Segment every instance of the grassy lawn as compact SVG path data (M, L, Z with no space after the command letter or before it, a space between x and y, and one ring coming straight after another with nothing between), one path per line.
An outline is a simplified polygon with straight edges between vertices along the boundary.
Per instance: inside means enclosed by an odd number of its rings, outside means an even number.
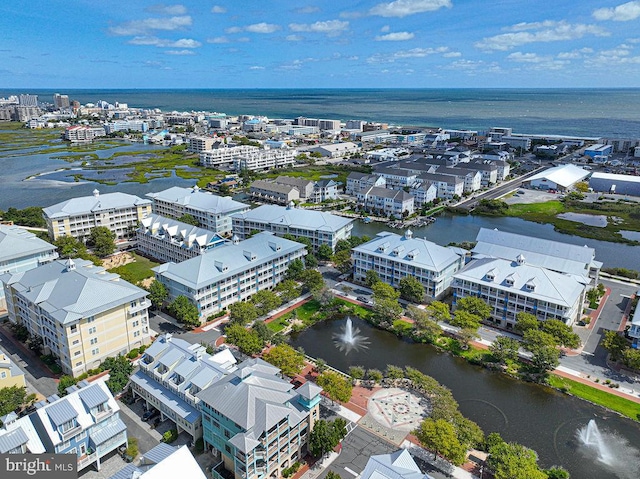
M270 322L266 324L269 329L275 333L279 332L286 328L289 324L288 320L293 316L291 312L275 320Z
M629 400L592 387L572 380L551 375L549 377L549 384L553 387L560 389L576 396L620 413L634 420L640 420L640 404L634 402Z
M131 263L111 269L109 271L120 275L125 280L134 284L151 277L155 275L150 269L160 264L132 252L132 256L136 259Z
M335 298L335 301L340 304L348 306L355 315L362 319L366 320L371 318L374 314L372 310L368 308L362 307L364 306L354 304L350 302L340 298Z
M311 317L321 309L321 305L317 300L312 300L295 309L297 318L304 322L305 324L310 322Z

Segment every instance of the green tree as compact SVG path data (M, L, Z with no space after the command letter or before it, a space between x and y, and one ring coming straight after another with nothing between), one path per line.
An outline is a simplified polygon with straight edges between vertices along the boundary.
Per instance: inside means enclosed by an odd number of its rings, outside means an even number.
M318 376L316 381L318 385L322 387L327 395L332 401L349 402L352 392L352 383L345 377L331 370L324 372Z
M576 190L582 193L586 193L588 191L589 187L588 183L586 182L577 182L574 186Z
M578 348L581 342L579 336L573 332L572 328L560 320L554 319L549 319L542 322L541 325L543 331L555 337L560 345L570 348Z
M505 336L498 336L489 347L492 354L497 361L501 363L505 363L508 360L516 361L518 357L518 351L520 344L518 340Z
M336 268L343 274L347 274L351 272L353 267L350 250L343 250L338 252L332 256L332 260L334 263Z
M114 394L120 393L128 383L134 368L132 363L124 356L119 355L115 357L108 357L102 364L103 369L109 371L109 379L105 382L110 391Z
M317 257L321 260L329 260L333 254L333 252L331 248L328 244L324 243L318 247L317 252Z
M484 452L488 452L490 451L492 447L499 445L505 442L499 433L495 432L493 432L486 436L485 441L483 448Z
M301 276L305 269L305 266L303 262L299 257L290 262L287 269L285 277L287 279L295 280L299 280Z
M92 248L94 252L98 257L103 258L113 253L116 249L115 242L116 235L108 228L104 226L96 226L98 227L91 228L88 240L88 243Z
M200 321L198 308L185 296L181 295L169 304L168 309L169 314L170 314L179 321L189 326L195 326L200 325Z
M425 295L425 291L423 286L421 282L413 276L408 275L410 276L406 276L399 281L398 289L402 298L410 302L417 303L422 303Z
M329 471L325 477L325 479L342 479L340 475L332 471Z
M344 240L339 240L336 244L335 251L336 253L344 250L348 250L350 251L352 247L350 240L342 239Z
M455 311L454 315L449 323L460 328L465 329L477 330L480 325L480 317L476 315L465 310L459 309Z
M258 318L258 313L255 305L251 302L244 302L240 301L232 304L229 306L230 318L230 322L245 325L253 321Z
M393 380L403 379L405 377L403 368L389 364L387 366L384 374L386 378Z
M383 378L383 375L381 371L377 369L374 368L372 369L367 370L366 376L368 380L372 382L373 384L377 384L381 382Z
M525 312L517 313L516 318L515 330L523 334L529 330L535 330L540 328L540 321L533 315Z
M371 269L366 272L365 279L365 284L369 287L371 288L375 284L381 281L379 274L374 270Z
M426 311L429 316L433 321L438 322L446 322L450 321L451 317L449 305L443 302L439 301L433 301L426 307Z
M61 236L53 242L58 250L59 256L64 259L69 258L77 258L87 254L86 246L81 242L75 238L71 236Z
M365 369L361 366L353 366L349 367L348 372L349 376L355 380L360 380L364 378L365 376Z
M302 274L300 278L303 284L303 291L312 293L313 294L318 291L322 289L325 285L322 275L319 271L313 270L305 270Z
M188 213L186 213L179 217L177 220L183 223L188 224L194 226L199 226L199 223L197 219L192 215Z
M263 316L272 311L278 307L282 304L281 299L272 291L264 289L266 290L261 290L254 294L250 301L254 304L258 317Z
M620 360L623 356L624 352L629 346L629 342L620 334L616 331L605 331L604 335L601 341L601 346L605 349L610 353L613 360L616 361Z
M523 336L523 346L527 351L533 352L537 349L543 347L556 347L558 343L557 339L552 335L541 330L530 329L525 332Z
M292 377L300 373L304 366L304 355L287 344L281 344L271 348L268 352L263 355L263 359L268 362L279 368L284 375Z
M464 448L468 449L480 447L484 442L485 439L483 430L473 421L465 417L459 412L453 415L452 422L456 431L456 436Z
M624 364L628 367L635 370L640 370L640 350L636 349L628 348L622 354L622 359Z
M426 418L414 433L422 445L426 448L434 452L434 460L440 454L455 465L459 465L463 463L466 451L458 439L453 425L445 420Z
M311 453L316 457L321 457L329 453L338 445L340 441L346 434L346 423L343 419L339 418L334 421L329 422L325 420L321 419L316 422L309 438L309 448Z
M313 298L321 304L321 306L326 307L332 303L335 298L335 296L328 287L325 286L318 290L313 293Z
M0 416L3 416L22 407L24 404L27 397L26 387L12 386L8 387L0 388Z
M59 378L58 387L58 394L60 397L68 395L66 389L71 386L76 384L77 380L72 376L67 375L63 375Z
M282 281L276 286L275 291L280 292L280 297L283 303L287 303L301 295L301 291L296 282L292 280L289 279Z
M416 338L423 339L431 343L435 342L437 338L442 335L442 330L438 324L434 321L431 318L425 309L421 309L414 305L409 305L407 309L407 316L413 320L416 328Z
M477 327L464 327L459 330L456 334L459 342L462 349L467 350L471 341L479 337L477 331Z
M373 309L379 321L383 323L391 324L402 316L403 310L402 306L398 302L400 293L391 286L382 282L372 285L374 306Z
M537 455L534 451L516 443L508 443L504 442L494 446L490 450L490 455L487 462L494 474L495 479L547 479L547 475L541 471L537 463Z
M308 253L304 258L305 268L309 269L316 268L318 265L318 260L314 254L312 253Z
M457 299L456 309L465 311L474 315L478 317L480 321L484 320L490 317L492 309L485 301L478 297L472 296L467 296L458 300Z
M275 333L262 321L257 321L252 325L251 329L259 335L260 339L265 343L269 343L272 339Z
M264 343L257 333L252 330L248 330L239 324L231 324L225 328L226 341L237 346L242 352L249 355L258 354L264 347Z
M321 374L328 370L328 366L325 360L324 360L320 358L316 358L315 361L314 370L319 374Z
M5 221L11 221L18 225L33 227L46 228L47 224L43 217L43 212L41 207L29 207L19 210L11 206L6 212L0 212L0 217Z
M546 469L543 472L547 475L547 479L569 479L570 475L568 471L562 467L558 466L553 466L552 468Z
M160 310L164 302L168 297L168 291L164 284L157 280L153 280L147 289L149 293L149 298L154 308Z

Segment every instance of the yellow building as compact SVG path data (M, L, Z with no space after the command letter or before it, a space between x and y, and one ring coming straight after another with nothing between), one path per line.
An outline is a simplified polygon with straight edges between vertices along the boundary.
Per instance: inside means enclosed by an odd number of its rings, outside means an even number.
M24 374L10 359L4 352L0 351L0 389L16 386L21 387L26 387L26 384Z
M42 337L45 354L56 355L65 374L76 376L95 368L107 358L123 354L150 342L147 310L151 304L146 297L148 292L123 280L117 275L95 266L88 260L59 260L23 273L0 275L0 281L4 282L9 319L12 323L25 325L31 335Z

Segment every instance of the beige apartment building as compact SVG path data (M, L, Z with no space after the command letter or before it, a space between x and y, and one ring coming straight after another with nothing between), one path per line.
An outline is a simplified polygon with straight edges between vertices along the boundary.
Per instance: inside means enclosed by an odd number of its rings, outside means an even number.
M60 236L71 236L75 238L84 238L88 236L92 228L99 226L105 226L116 235L116 240L125 238L133 234L139 223L151 213L153 201L128 194L118 192L101 195L96 188L91 196L75 198L59 203L43 209L43 214L47 223L49 235L55 242Z
M32 336L42 337L45 354L51 354L57 357L65 374L76 376L96 367L109 357L125 354L132 349L151 342L147 311L150 306L146 291L123 280L117 275L95 266L89 261L79 260L58 260L23 273L7 273L0 275L0 279L4 284L9 319L12 323L24 325Z

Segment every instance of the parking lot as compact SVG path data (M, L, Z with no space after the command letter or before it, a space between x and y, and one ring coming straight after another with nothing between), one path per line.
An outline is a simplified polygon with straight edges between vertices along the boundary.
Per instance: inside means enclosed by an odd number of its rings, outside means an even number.
M553 200L559 200L562 195L551 193L541 190L519 188L513 193L501 198L504 201L508 204L524 204L541 203Z

